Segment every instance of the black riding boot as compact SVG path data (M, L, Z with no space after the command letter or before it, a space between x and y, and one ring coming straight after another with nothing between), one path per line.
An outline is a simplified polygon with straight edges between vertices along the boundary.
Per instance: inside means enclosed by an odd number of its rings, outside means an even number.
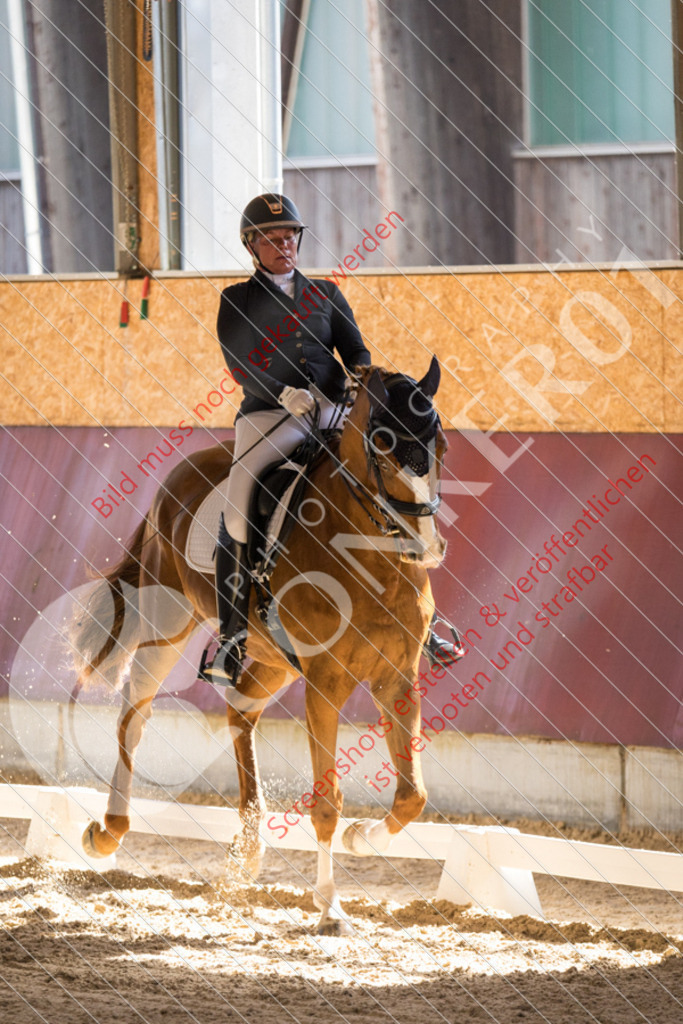
M251 578L248 569L245 544L236 543L228 534L221 516L216 552L216 589L219 624L219 647L211 665L207 666L203 658L200 668L199 676L212 683L225 686L235 686L239 680L246 651L247 627Z
M466 652L462 642L455 628L450 623L434 614L430 626L430 630L427 640L424 645L423 652L429 661L431 666L438 665L447 666L462 658ZM440 637L434 632L434 628L439 621L448 627L453 637L453 642Z

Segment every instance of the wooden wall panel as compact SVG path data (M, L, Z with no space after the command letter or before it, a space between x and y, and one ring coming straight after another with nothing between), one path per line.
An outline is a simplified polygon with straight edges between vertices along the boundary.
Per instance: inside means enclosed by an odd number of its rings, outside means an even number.
M595 155L577 150L576 155L540 158L518 157L514 162L515 198L515 260L520 262L539 261L558 262L601 261L617 259L625 245L638 259L655 260L678 258L677 208L674 153L634 153Z
M411 233L396 237L395 262L411 266L513 262L513 216L512 149L520 140L522 116L521 5L503 0L482 4L475 0L433 0L428 4L397 0L390 4L374 0L367 0L379 169L380 194L384 205L410 218Z
M3 179L0 174L0 272L4 274L18 274L25 273L27 269L26 251L24 241L24 219L19 176L14 180Z
M679 267L644 270L636 266L629 270L597 270L455 271L451 273L358 273L341 282L376 362L421 376L433 352L438 355L445 373L437 401L449 427L529 431L683 431L681 360L683 270ZM72 279L64 280L17 279L0 282L0 349L9 381L0 385L5 424L124 425L172 425L189 416L225 376L214 329L220 289L238 279L164 275L152 282L148 320L139 319L141 281L128 283L131 311L129 327L118 327L123 284L115 280ZM212 411L212 426L231 426L240 395L239 388Z
M383 217L377 195L377 173L374 165L284 170L284 192L293 197L309 229L302 242L301 257L309 265L320 267L332 267L344 259L358 243L364 229L372 230ZM367 254L367 266L386 266L385 250L379 249L375 252Z

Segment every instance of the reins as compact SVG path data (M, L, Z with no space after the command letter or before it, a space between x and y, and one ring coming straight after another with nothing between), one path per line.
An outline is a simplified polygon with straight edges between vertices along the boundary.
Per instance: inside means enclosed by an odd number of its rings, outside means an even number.
M166 526L170 525L178 515L187 511L194 502L208 494L213 490L216 484L209 482L187 500L165 523ZM260 437L237 459L233 459L231 466L240 460L275 431L285 420L289 418L290 413L284 413L280 419ZM151 541L161 534L161 530L158 529L142 543L141 548L145 546ZM159 486L163 487L163 483Z
M429 421L418 433L385 427L381 423L373 427L372 415L363 434L363 441L368 461L368 469L372 471L378 490L377 496L350 472L329 445L329 436L338 432L338 424L346 407L353 404L350 398L358 388L355 384L347 388L332 423L322 431L319 425L321 408L315 387L311 389L316 403L315 410L311 415L311 441L315 440L334 462L350 494L382 536L395 536L400 534L402 526L393 515L414 517L433 516L441 505L441 498L438 494L429 502L408 502L397 499L388 494L377 458L377 450L368 434L379 429L391 430L397 438L419 441L433 428L439 416L433 408ZM197 500L209 493L217 485L208 483L193 495L166 521L165 526L169 526L177 516L186 511ZM286 413L230 465L238 462L282 425L289 417L290 413ZM140 545L145 546L162 533L158 529ZM397 374L386 379L384 383L390 390L392 381L403 377ZM383 522L374 516L372 509L382 517Z

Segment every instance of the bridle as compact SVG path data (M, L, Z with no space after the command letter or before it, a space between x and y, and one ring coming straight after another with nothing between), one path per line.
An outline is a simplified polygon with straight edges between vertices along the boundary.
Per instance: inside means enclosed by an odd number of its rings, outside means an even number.
M367 461L368 471L374 478L382 501L400 515L412 517L432 516L436 513L441 503L441 496L437 493L427 502L409 502L391 497L387 492L378 458L378 449L373 440L374 436L383 432L393 435L394 441L391 451L399 447L400 441L412 444L423 442L427 436L430 440L436 436L439 420L436 410L431 406L425 414L427 421L420 429L408 430L398 421L390 427L383 423L380 416L371 415L362 439ZM402 374L394 374L382 381L389 394L400 383L406 382L417 384Z
M405 501L391 496L387 489L378 455L390 454L400 442L413 443L424 442L425 438L435 439L440 422L437 412L432 406L425 412L426 422L417 430L406 430L394 413L392 426L382 422L382 418L374 413L370 416L363 435L363 446L366 456L368 473L377 486L377 496L371 491L347 469L334 452L328 451L336 463L340 474L353 498L361 507L370 520L384 536L397 536L405 532L405 526L398 517L424 517L436 515L441 503L441 495L437 492L428 501L416 502ZM417 387L417 383L407 376L400 374L393 374L381 381L389 394L398 384L406 382ZM373 440L374 436L383 432L395 436L394 446L387 452L379 449Z

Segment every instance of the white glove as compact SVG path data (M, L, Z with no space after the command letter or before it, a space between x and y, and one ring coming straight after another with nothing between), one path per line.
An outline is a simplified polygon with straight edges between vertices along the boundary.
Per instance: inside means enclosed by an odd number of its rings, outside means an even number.
M288 386L283 389L278 400L288 413L297 417L301 416L315 408L315 400L312 394L306 389Z

